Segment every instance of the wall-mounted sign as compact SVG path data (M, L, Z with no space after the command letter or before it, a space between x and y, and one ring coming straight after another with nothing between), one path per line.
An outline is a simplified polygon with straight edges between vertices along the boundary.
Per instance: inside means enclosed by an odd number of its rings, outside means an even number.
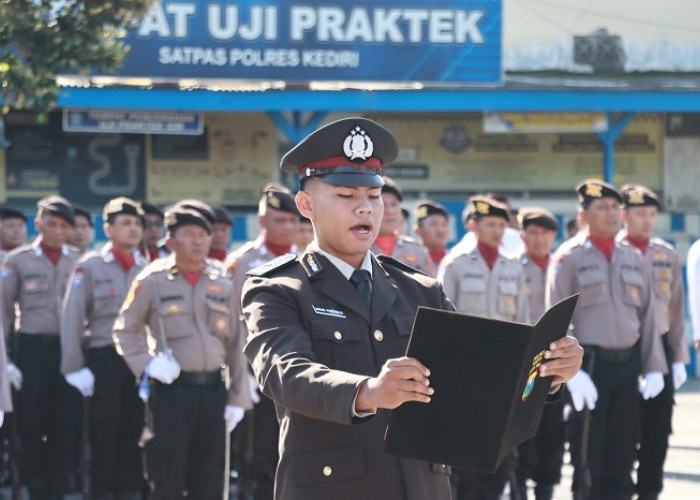
M63 130L67 132L118 133L163 134L176 135L201 135L203 131L203 117L201 113L187 112L120 110L109 110L93 109L87 110L63 109Z
M503 113L484 113L484 132L491 133L549 133L556 132L579 133L602 132L607 131L608 123L606 115L602 113L541 113L519 112L507 112Z

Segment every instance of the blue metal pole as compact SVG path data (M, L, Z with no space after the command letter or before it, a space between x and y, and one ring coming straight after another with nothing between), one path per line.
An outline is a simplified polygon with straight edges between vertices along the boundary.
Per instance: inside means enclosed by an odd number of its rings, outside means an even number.
M604 181L614 185L615 170L614 165L614 149L616 140L622 133L624 129L636 114L633 112L625 112L618 121L615 121L614 112L607 112L608 128L607 132L598 132L597 135L603 143L603 173Z
M325 117L327 113L324 111L315 112L304 122L302 111L292 111L292 123L279 111L268 111L267 114L276 125L286 136L292 144L296 144L317 128L319 124Z

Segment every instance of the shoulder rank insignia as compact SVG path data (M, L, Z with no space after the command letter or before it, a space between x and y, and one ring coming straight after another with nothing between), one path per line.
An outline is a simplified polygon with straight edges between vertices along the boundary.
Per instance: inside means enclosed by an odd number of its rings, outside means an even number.
M297 257L295 254L285 254L270 261L247 272L247 276L256 276L260 277L269 275L273 272L284 268L296 261Z

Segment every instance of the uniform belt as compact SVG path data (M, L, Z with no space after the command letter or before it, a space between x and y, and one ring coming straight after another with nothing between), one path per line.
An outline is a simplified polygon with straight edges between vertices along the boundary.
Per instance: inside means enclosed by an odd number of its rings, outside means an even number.
M596 356L596 361L600 361L612 363L625 363L637 357L639 352L639 345L637 343L630 347L622 349L609 349L598 346L584 346L585 353L595 352Z
M29 333L19 332L24 338L28 339L32 339L32 341L42 345L51 346L60 346L60 334L42 333Z
M223 372L220 368L219 370L209 371L182 371L174 383L175 386L177 384L187 386L209 386L221 384L224 382L224 377Z

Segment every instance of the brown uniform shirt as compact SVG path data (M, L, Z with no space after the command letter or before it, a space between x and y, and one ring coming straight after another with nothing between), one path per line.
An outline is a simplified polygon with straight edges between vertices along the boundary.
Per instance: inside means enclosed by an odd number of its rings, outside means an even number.
M687 342L685 334L684 289L680 260L672 245L660 238L652 238L644 257L644 263L651 274L652 293L652 302L656 307L656 329L659 334L668 333L667 337L672 355L670 362L682 362L686 364L690 362ZM620 239L626 241L625 235L621 234Z
M428 250L415 240L409 237L402 235L397 235L397 240L392 253L390 256L391 257L430 276L434 277L436 273L435 268L430 258ZM382 255L381 249L374 243L371 250L375 255Z
M530 259L525 252L518 258L521 265L525 276L525 288L527 293L528 299L530 319L533 323L537 321L546 310L545 303L545 294L547 270L543 269Z
M470 252L444 258L441 268L445 272L438 278L442 283L446 296L455 306L458 311L487 318L521 322L529 322L530 317L527 294L525 288L525 275L519 262L500 254L491 270L477 249L475 248Z
M617 242L610 261L594 246L584 231L562 244L554 255L548 270L546 303L548 307L564 298L576 293L581 293L571 323L571 333L584 345L594 345L609 349L624 349L632 347L640 340L642 369L644 373L655 371L666 373L667 369L662 343L656 330L655 311L651 304L651 286L649 274L645 272L641 252L625 242Z
M175 255L152 262L140 272L134 281L114 325L113 337L118 350L136 376L140 377L152 357L169 349L184 371L214 371L227 363L231 379L231 385L228 399L230 404L246 408L252 407L247 383L246 364L242 351L245 338L237 334L232 313L236 308L234 304L232 285L223 273L223 269L207 261L202 275L193 287L182 275L175 264Z
M38 239L33 243L21 246L9 253L2 267L1 275L2 281L2 291L3 327L6 332L12 331L15 315L15 304L18 304L20 313L18 332L29 334L59 334L63 298L71 274L79 256L77 251L64 245L61 255L56 266L44 255Z
M82 346L87 334L90 347L96 348L113 345L112 333L114 322L134 278L145 266L147 261L135 250L135 264L127 273L115 259L112 250L112 246L109 242L99 251L90 252L80 257L64 299L61 321L61 372L65 374L74 372L85 366L85 361Z

